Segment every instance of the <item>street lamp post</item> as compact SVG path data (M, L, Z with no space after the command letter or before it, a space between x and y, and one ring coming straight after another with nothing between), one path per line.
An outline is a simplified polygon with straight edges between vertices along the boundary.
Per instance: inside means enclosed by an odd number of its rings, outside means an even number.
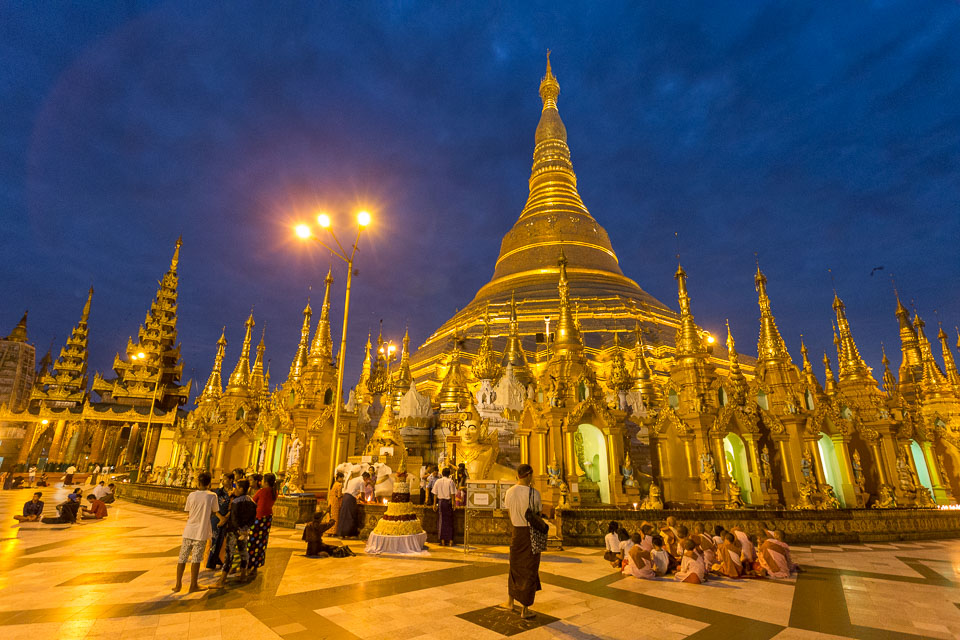
M155 403L162 371L162 365L159 365L158 371L153 390L149 411L143 447L138 467L137 478L137 482L142 482L142 471L147 450L149 446L152 424L152 420ZM139 352L130 359L137 360L143 360L148 356L143 352Z
M334 409L328 472L328 480L333 478L339 455L339 443L340 421L342 402L344 370L349 308L354 260L362 230L371 223L371 215L366 211L359 211L357 215L357 233L349 256L331 228L331 222L329 216L325 214L318 215L317 220L320 227L326 229L336 244L337 249L333 248L314 236L309 225L301 224L296 227L296 233L300 238L307 239L312 238L331 253L342 260L347 264L347 274L342 327L341 343L337 358L337 374Z

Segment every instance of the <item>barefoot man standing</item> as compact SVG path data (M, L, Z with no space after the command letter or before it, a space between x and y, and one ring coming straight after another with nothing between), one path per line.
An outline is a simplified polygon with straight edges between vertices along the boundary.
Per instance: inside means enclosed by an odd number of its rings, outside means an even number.
M513 534L509 558L508 599L502 607L515 612L514 602L518 601L522 607L520 614L523 619L533 618L536 614L529 609L533 604L536 591L541 589L539 575L540 553L533 553L528 524L525 514L528 507L537 513L541 513L542 507L540 495L531 485L533 470L529 464L520 464L517 470L518 478L517 483L506 492L505 502L511 521Z
M212 537L211 513L218 508L218 499L215 493L209 491L212 476L207 472L201 472L198 478L199 489L188 495L184 510L190 513L184 530L181 547L178 560L175 585L172 591L179 592L182 587L182 580L186 563L191 562L191 582L189 588L190 593L202 590L198 583L199 571L207 541Z

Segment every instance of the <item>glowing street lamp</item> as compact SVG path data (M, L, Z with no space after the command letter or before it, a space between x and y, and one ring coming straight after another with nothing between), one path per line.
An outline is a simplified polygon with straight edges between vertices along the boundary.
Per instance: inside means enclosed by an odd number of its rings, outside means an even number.
M137 482L143 482L142 477L142 471L147 450L149 446L152 424L152 419L160 380L162 372L162 366L158 366L158 370L154 385L150 406L147 422L146 431L137 473ZM130 357L132 362L147 360L147 354L142 351L140 351Z
M337 375L329 467L329 478L333 478L339 455L340 416L342 408L343 383L349 308L354 259L362 230L371 223L371 214L364 209L356 213L357 233L349 255L332 230L330 216L324 212L317 215L317 224L328 232L336 245L336 248L330 246L314 235L309 225L299 223L295 228L295 234L303 240L312 239L347 264L347 274L340 349L337 361Z

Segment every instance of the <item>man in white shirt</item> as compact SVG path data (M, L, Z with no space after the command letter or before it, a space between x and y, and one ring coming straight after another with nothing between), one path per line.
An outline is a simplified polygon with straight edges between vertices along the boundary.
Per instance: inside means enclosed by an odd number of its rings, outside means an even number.
M336 536L341 537L355 537L358 533L358 527L357 500L363 491L364 486L371 476L369 472L365 472L360 476L351 478L344 489L337 525Z
M91 493L99 500L102 500L103 497L108 494L108 490L104 484L104 481L100 481L94 488Z
M453 498L456 493L456 484L450 476L451 472L450 467L445 467L440 478L435 481L432 488L432 493L437 499L437 504L433 507L438 513L438 536L441 546L452 546L454 534L453 509Z
M199 489L188 495L184 509L189 515L183 534L182 542L177 564L176 583L173 588L173 592L179 592L182 587L182 580L186 563L191 561L191 583L187 592L192 593L202 590L198 583L199 572L206 544L212 535L211 514L218 509L219 504L217 495L209 490L211 475L207 472L200 472L198 479Z
M513 534L510 548L508 584L508 601L503 607L514 612L514 599L522 604L521 617L525 619L533 618L536 614L528 609L533 604L536 591L541 590L539 575L540 554L532 552L529 528L525 513L529 507L539 514L542 510L542 503L539 493L531 487L533 468L527 464L520 464L517 470L518 482L507 491L504 501L512 524Z
M36 466L32 466L29 470L29 482L31 487L35 487L36 477Z

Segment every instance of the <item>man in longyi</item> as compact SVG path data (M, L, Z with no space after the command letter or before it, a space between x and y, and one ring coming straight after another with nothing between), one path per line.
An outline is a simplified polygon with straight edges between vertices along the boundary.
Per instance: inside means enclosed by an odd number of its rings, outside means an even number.
M540 553L533 553L528 522L525 515L528 507L539 514L542 510L542 502L539 493L531 486L533 470L529 464L520 464L517 470L517 483L506 492L505 502L512 526L512 538L509 557L508 600L502 607L515 612L515 601L521 604L521 617L525 619L533 618L536 614L528 608L533 605L536 591L542 590L539 575Z

